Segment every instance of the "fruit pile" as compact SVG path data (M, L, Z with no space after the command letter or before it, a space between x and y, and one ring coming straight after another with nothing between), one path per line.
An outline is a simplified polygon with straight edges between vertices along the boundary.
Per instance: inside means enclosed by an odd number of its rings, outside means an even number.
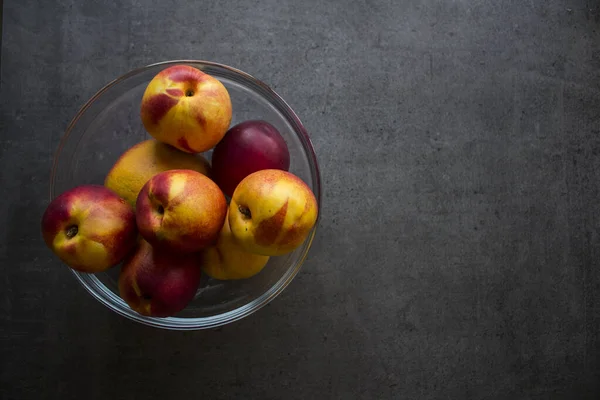
M191 66L177 65L161 71L149 83L142 98L140 115L144 128L154 138L137 144L123 154L108 173L103 185L81 185L62 193L49 204L42 218L41 227L45 244L69 267L84 273L97 273L121 265L118 284L120 295L133 310L145 316L164 317L174 315L189 305L198 290L202 273L219 280L244 279L259 274L270 258L291 252L305 241L317 220L318 206L312 190L297 176L289 172L290 157L286 142L275 127L263 120L248 120L231 127L232 106L228 91L219 80ZM211 164L198 153L214 149Z

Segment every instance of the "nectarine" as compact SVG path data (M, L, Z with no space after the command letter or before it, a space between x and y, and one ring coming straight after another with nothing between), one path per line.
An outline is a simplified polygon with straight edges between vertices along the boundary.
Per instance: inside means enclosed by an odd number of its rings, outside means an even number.
M92 273L104 271L120 263L132 249L135 244L137 233L134 211L129 204L107 188L97 185L81 185L67 191L55 198L47 207L42 217L41 228L46 245L68 266L78 271Z
M207 177L195 171L189 170L171 170L157 174L148 181L139 193L136 206L136 220L141 235L153 246L184 252L195 252L215 242L222 226L227 212L227 205L225 197L217 185Z
M258 120L249 120L236 125L228 130L224 137L215 147L212 157L213 174L215 181L227 196L232 196L236 187L245 177L254 172L265 169L279 169L287 171L291 162L287 144L277 129L266 121Z
M120 295L127 304L135 311L145 316L164 317L171 316L184 309L193 299L199 287L201 274L198 254L190 254L172 253L153 248L150 244L142 239L134 253L125 261L119 276L118 286Z
M301 179L292 173L280 170L270 169L254 172L243 179L234 191L230 204L229 221L232 234L243 248L250 252L263 255L273 256L285 254L297 248L306 238L316 223L318 212L318 204L312 191Z
M244 248L240 246L232 235L228 218L226 218L216 244L202 251L202 270L209 276L216 279L223 280L243 279L251 277L259 273L267 263L270 257L247 252Z
M208 176L210 175L210 165L206 159L200 155L187 153L176 148L153 139L140 142L122 154L106 176L104 185L126 200L135 208L136 199L143 185L152 177L158 173L174 169L191 169Z
M160 141L176 147L185 152L194 153L202 152L212 148L222 139L230 124L232 116L232 107L229 93L225 87L218 79L191 66L185 65L175 65L164 70L157 74L148 85L143 95L140 112L143 125L150 135Z

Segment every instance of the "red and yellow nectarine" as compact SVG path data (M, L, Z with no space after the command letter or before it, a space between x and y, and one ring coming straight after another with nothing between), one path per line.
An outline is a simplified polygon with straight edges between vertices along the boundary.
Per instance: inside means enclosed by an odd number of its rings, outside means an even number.
M97 185L81 185L65 192L54 199L47 208L42 218L41 228L46 245L65 263L70 267L81 272L95 273L106 270L121 262L132 249L135 244L137 233L134 211L129 204L107 188Z
M218 79L191 66L185 65L175 65L164 70L157 74L148 85L143 95L140 112L143 125L150 135L160 141L171 145L183 151L191 153L203 152L212 148L221 140L229 127L232 116L232 107L229 93L225 87Z
M272 169L268 169L252 173L242 180L235 190L230 203L229 221L232 234L243 248L250 252L263 255L274 256L285 254L297 248L306 238L316 222L318 214L318 204L312 191L300 178L289 172Z
M148 181L139 193L136 206L136 220L141 235L151 244L156 247L167 248L174 251L195 252L215 242L222 226L227 212L227 205L225 197L217 185L207 177L195 171L189 170L171 170L157 174Z

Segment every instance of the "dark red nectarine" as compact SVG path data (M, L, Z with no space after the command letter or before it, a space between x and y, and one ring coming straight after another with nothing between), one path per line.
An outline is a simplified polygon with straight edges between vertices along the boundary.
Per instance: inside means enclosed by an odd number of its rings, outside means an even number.
M141 239L135 252L125 261L120 274L118 283L120 296L134 311L146 316L163 317L172 316L185 308L193 299L199 287L201 274L200 259L197 254L187 253L174 253L153 248L149 243Z
M215 147L212 157L213 178L226 195L231 197L237 185L247 176L256 171L267 169L276 169L288 171L290 163L290 157L287 144L277 129L266 121L258 120L250 120L238 124L229 129L221 141Z

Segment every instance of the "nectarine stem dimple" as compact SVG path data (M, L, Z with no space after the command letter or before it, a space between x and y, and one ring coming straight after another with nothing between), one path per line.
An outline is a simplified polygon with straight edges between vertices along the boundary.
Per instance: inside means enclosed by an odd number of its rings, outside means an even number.
M250 208L244 207L246 206L239 205L238 208L239 212L243 214L245 218L250 219L251 219L251 213L249 209Z
M78 231L78 227L75 225L68 227L66 233L67 238L71 239L72 238L77 235Z
M157 210L159 214L164 214L164 207L161 205L159 205L158 208L158 210Z
M187 90L185 93L186 96L189 97L193 96L194 94L195 93L191 90Z

